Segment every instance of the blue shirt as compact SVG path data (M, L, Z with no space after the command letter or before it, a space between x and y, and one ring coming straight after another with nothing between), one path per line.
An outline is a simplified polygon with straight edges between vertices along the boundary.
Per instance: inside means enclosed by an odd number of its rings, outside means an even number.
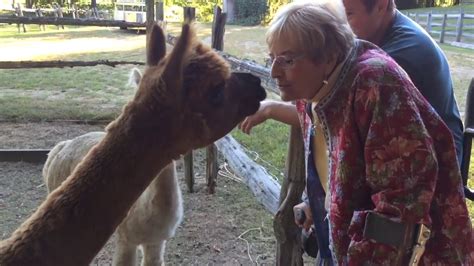
M386 34L380 46L386 52L406 71L417 88L433 107L450 129L454 139L458 161L459 165L462 157L462 151L463 125L454 95L453 86L448 63L446 57L441 49L422 27L398 11L397 10L393 24Z

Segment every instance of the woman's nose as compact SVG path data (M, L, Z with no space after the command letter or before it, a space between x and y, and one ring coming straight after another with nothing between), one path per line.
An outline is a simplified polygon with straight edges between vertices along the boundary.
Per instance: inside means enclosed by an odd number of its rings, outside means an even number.
M278 64L274 64L276 63L274 61L271 66L271 77L275 79L279 77L281 77L282 73L283 73L281 67L280 68Z

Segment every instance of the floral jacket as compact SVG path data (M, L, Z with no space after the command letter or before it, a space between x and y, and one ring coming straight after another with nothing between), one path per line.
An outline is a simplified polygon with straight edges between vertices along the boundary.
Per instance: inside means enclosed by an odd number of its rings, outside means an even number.
M331 92L319 102L315 110L321 122L329 151L329 207L327 217L324 208L324 191L308 180L307 191L318 235L327 236L333 263L340 265L360 265L366 263L377 265L393 265L397 254L395 247L363 238L363 231L366 215L370 210L396 221L411 223L422 223L429 226L432 232L420 265L474 265L474 256L472 241L472 228L464 196L452 135L440 118L411 82L407 74L383 51L368 42L356 41L356 46L347 57L337 82ZM307 163L312 164L310 144L311 123L305 110L304 102L298 102L297 107L304 134ZM308 179L315 174L314 167L308 167Z

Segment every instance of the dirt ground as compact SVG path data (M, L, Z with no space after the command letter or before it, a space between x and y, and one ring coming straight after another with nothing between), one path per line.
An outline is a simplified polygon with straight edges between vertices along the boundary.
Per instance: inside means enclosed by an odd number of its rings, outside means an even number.
M182 161L178 162L179 177L183 193L185 214L184 221L178 229L176 236L167 244L165 260L169 265L245 265L262 264L269 265L274 264L275 256L275 241L272 228L272 217L253 197L245 185L220 176L217 181L216 195L208 195L205 182L205 155L203 151L199 150L194 152L195 192L190 194L182 181ZM41 173L42 165L20 162L0 162L0 233L1 239L7 238L21 222L25 220L46 197L46 189L43 183ZM51 148L60 140L68 139L95 130L101 130L104 126L94 125L83 125L67 123L31 123L27 124L5 123L0 123L0 148ZM97 256L91 265L110 265L114 247L113 237Z

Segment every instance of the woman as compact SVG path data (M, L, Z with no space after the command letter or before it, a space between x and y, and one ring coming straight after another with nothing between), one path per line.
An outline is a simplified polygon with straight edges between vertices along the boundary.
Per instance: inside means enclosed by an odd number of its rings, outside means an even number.
M307 167L307 198L301 205L308 218L302 226L307 228L314 222L319 246L318 263L328 265L333 264L406 265L413 253L418 231L428 227L431 231L424 253L415 250L415 255L422 255L420 264L427 265L439 264L457 265L474 263L471 242L472 229L464 197L451 133L444 123L418 91L404 71L386 54L373 44L355 39L346 18L341 2L333 0L325 2L295 2L282 8L271 23L266 36L272 63L271 76L277 80L283 102L298 100L296 106L286 103L271 101L263 102L259 111L242 122L240 128L248 134L252 127L268 119L273 119L292 125L301 125L304 133Z

